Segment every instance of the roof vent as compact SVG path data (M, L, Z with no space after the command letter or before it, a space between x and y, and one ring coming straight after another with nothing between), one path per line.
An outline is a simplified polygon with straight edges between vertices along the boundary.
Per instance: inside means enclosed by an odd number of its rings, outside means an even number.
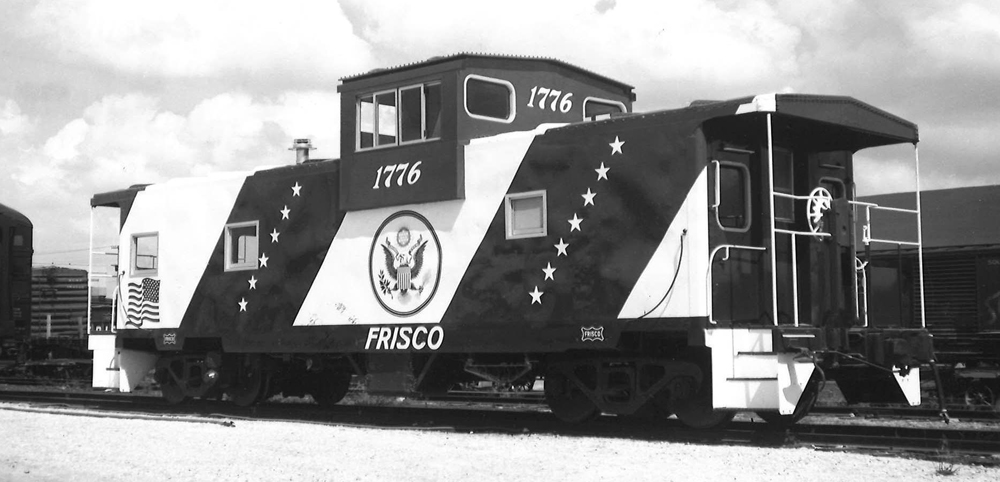
M289 149L296 151L296 164L302 164L309 161L309 151L315 149L312 145L310 139L307 138L303 139L294 139L293 144Z

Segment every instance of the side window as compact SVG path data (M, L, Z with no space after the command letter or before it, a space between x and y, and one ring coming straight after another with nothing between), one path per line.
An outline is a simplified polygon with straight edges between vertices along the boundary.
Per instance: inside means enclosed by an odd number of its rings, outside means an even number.
M475 75L468 75L465 80L465 108L467 113L474 118L506 123L512 122L515 116L515 93L513 85L508 81Z
M424 139L436 139L441 137L441 120L442 102L441 83L429 84L424 86L424 110L425 114L424 131Z
M616 113L625 113L627 109L623 103L609 100L592 97L587 97L584 101L584 108L583 121L593 121L607 119Z
M375 146L375 117L374 96L365 96L360 99L357 107L358 115L358 148L361 149L371 148Z
M25 246L25 236L19 232L19 228L11 227L10 229L11 243L13 247L21 247ZM2 238L2 234L0 234L0 239ZM0 243L2 243L2 240L0 240Z
M774 179L774 188L775 192L790 194L794 194L794 169L793 156L791 152L785 149L775 148L773 155ZM795 200L790 198L776 197L774 201L775 215L775 220L792 223L795 219Z
M716 192L716 218L719 225L722 229L729 231L746 232L750 227L750 189L749 182L750 176L748 168L743 164L724 161L715 161L717 165Z
M258 265L258 221L228 224L225 233L225 270L230 271L256 269Z
M400 90L400 142L407 142L421 139L423 135L423 117L422 112L423 98L423 94L421 86L408 87Z
M397 109L396 92L392 91L375 95L375 103L377 111L376 125L377 129L376 146L389 145L394 145L397 141Z
M512 194L507 195L505 199L506 239L514 239L534 237L542 237L547 235L547 217L546 190Z
M362 150L441 138L441 83L429 83L409 86L362 96L358 98L357 109L357 149Z
M133 235L131 241L131 262L132 266L131 273L132 276L156 276L158 268L158 233L146 233L142 234Z

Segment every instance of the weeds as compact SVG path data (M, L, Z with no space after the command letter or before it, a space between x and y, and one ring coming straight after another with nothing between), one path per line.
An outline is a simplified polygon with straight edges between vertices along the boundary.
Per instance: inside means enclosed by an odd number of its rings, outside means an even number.
M936 475L943 476L952 476L958 473L958 467L951 461L955 456L950 449L950 445L946 437L942 437L941 446L939 450L940 459L939 460L935 470Z

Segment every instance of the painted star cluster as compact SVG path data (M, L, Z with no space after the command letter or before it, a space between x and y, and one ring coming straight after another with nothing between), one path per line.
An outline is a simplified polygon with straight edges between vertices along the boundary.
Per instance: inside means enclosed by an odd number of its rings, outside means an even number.
M276 211L281 215L269 234L270 238L270 244L278 244L281 233L277 228L282 226L285 221L289 221L292 211L287 204L284 204L282 209ZM257 284L260 280L255 277L254 273L248 280L247 294L241 298L237 305L240 312L246 312L250 303L246 298L253 291L257 290ZM264 249L265 244L259 244L260 250L260 256L258 260L258 269L267 268L269 259ZM292 193L290 198L301 197L302 187L297 181L291 188ZM262 238L258 234L258 239ZM288 202L294 202L293 198L292 200ZM278 217L277 213L274 217Z
M586 192L580 194L582 204L579 211L575 211L570 219L565 220L568 224L568 230L564 235L559 237L558 243L553 245L555 251L555 262L557 266L561 257L569 257L571 243L566 242L567 238L572 241L571 236L579 236L583 234L588 207L596 207L596 200L602 184L608 180L608 174L612 169L606 165L612 162L619 155L623 155L622 147L625 143L616 135L614 141L608 144L611 150L609 157L606 161L601 161L598 167L592 170L596 173L596 178L592 185L586 185ZM556 272L558 268L554 266L552 261L547 261L545 268L540 269L544 274L543 282L548 281L555 281ZM528 293L531 305L542 304L544 292L536 285ZM580 216L581 212L584 217Z

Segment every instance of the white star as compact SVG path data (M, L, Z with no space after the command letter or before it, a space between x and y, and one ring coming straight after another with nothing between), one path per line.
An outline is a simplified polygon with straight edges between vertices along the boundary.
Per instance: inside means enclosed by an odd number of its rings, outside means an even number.
M296 196L301 196L300 192L302 188L302 185L301 187L297 181L293 187L292 186L293 193L293 197Z
M274 243L278 242L278 237L280 234L280 233L276 231L276 227L270 234L272 241L270 242Z
M574 215L573 219L568 220L571 226L571 232L575 230L579 231L581 230L580 225L583 219L579 218L578 217L576 213L574 213Z
M558 269L553 267L552 268L551 263L547 263L547 268L546 268L542 270L545 274L545 280L550 280L548 279L554 280L554 272Z
M569 245L570 244L564 243L564 242L562 238L560 238L560 243L553 246L558 250L557 254L557 258L560 255L567 255L567 251L566 251Z
M238 303L240 307L240 311L243 312L245 312L246 311L248 302L244 299L246 298L241 298L241 301Z
M258 280L252 275L250 279L248 280L249 284L249 288L250 290L254 290L256 288L256 284Z
M532 299L531 304L535 304L536 303L541 304L541 297L544 292L539 291L537 286L535 286L533 292L529 292L529 296L530 295Z
M616 154L614 153L622 154L622 145L626 142L618 140L620 139L616 135L615 142L609 144L610 147L611 145L612 151L612 155Z
M265 252L259 259L260 263L260 267L267 267L267 263L268 259L266 256L266 254Z
M588 190L586 194L581 195L584 199L584 206L590 205L594 205L594 198L597 194L592 192L588 186Z
M610 169L611 168L605 167L605 166L603 162L602 161L600 168L594 170L597 172L598 176L597 180L600 181L601 179L608 180L607 173Z
M279 210L282 214L282 219L289 219L289 217L290 209L285 205L283 210Z

